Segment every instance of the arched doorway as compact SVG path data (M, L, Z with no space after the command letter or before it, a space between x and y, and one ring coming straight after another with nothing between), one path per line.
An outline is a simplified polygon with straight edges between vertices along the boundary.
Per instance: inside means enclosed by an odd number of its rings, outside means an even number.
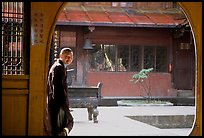
M198 68L196 67L195 67L196 69ZM197 86L196 83L195 86ZM195 78L197 79L196 76ZM65 3L64 2L64 4L65 4ZM181 5L182 7L182 4ZM62 9L62 8L61 7L61 9ZM196 74L195 73L195 75L196 75ZM196 88L195 87L195 89L196 89Z
M48 67L49 59L49 55L51 40L54 30L57 18L63 7L65 3L61 2L30 2L31 9L30 10L31 14L40 12L45 16L43 23L45 24L43 32L44 43L37 45L32 45L32 43L28 43L26 46L29 48L30 58L30 64L26 66L30 67L30 74L23 76L2 76L2 107L3 119L2 128L3 135L44 135L44 125L43 127L44 120L44 116L46 96L46 87ZM196 47L195 52L196 60L195 75L196 109L196 123L192 135L202 135L202 70L202 37L202 31L201 18L197 18L202 14L202 2L178 2L186 14L189 19L193 32ZM34 16L33 15L27 16L29 20L31 16L31 27L33 22L32 21ZM15 114L15 111L19 113Z

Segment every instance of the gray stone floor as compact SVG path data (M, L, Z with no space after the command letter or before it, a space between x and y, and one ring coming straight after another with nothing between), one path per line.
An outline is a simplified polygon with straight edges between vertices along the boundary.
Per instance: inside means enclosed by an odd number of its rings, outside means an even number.
M87 110L84 108L70 108L74 111L71 112L74 118L75 123L73 128L69 135L70 136L188 136L193 128L166 129L161 129L147 124L142 122L138 121L125 117L125 116L148 115L195 115L195 106L140 106L136 107L126 106L115 106L111 107L99 106L98 109L99 110L98 123L93 123L93 121L89 121L88 119Z

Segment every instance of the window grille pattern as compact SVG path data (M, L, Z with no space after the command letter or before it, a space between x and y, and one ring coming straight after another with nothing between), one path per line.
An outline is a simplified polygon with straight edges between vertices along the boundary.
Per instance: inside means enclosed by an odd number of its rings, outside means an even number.
M139 71L143 68L151 68L153 67L155 72L167 72L168 59L167 56L167 47L149 46L139 46L119 45L115 45L93 44L94 49L91 54L90 70L93 71L114 71L118 72L125 71Z
M141 65L141 60L140 62L141 56L141 48L140 47L136 47L132 46L131 48L131 52L130 50L131 54L130 69L130 71L138 71L140 69Z
M144 47L144 67L145 69L150 68L154 68L154 48L152 47Z
M24 74L23 51L24 53L23 49L24 25L24 12L23 14L24 8L23 10L24 5L23 2L2 2L2 74L5 75L15 75Z
M157 47L156 50L156 70L159 72L163 72L167 71L167 61L166 63L167 59L167 49L164 47Z
M118 59L117 57L118 62L116 63L118 63L118 67L117 71L128 71L129 65L129 61L128 63L129 59L129 48L128 48L125 46L118 46Z
M115 54L114 49L115 51L115 46L113 45L104 45L103 50L104 48L103 52L104 50L104 61L105 65L104 63L105 67L104 65L104 70L111 71L115 71Z
M115 61L116 57L114 56L116 56L115 49L115 45L109 45L97 44L93 44L94 49L91 54L92 56L90 62L90 69L94 71L115 71L116 69Z

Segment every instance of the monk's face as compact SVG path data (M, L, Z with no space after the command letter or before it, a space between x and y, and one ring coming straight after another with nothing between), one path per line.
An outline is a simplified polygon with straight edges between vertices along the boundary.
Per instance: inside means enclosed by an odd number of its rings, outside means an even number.
M68 65L72 63L73 59L73 55L72 52L66 52L62 54L61 53L60 57L63 62L63 63Z

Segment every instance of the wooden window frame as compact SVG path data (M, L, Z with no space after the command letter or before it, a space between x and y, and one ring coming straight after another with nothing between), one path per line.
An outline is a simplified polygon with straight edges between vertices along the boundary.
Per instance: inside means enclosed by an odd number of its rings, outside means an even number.
M168 48L164 46L142 46L126 45L122 45L126 47L127 47L129 52L128 59L128 70L124 71L119 71L118 69L118 65L119 67L117 60L118 62L118 58L119 54L118 56L119 51L118 50L119 46L122 46L120 45L114 45L116 46L115 51L115 58L116 62L115 66L116 66L114 71L108 71L104 70L104 68L103 69L98 71L99 72L131 72L140 71L143 67L144 69L144 48L147 47L153 48L152 52L153 58L153 66L150 66L154 68L154 72L156 72L167 73L168 71ZM162 71L158 71L157 68L157 48L160 48L158 47L162 47L166 48L166 60L165 69ZM133 57L130 52L132 47L140 47L139 58L139 68L137 70L133 70L132 71L131 66L132 62L131 64L132 59L131 58ZM102 44L103 46L103 50L104 48L104 44ZM104 63L103 66L104 67Z
M3 24L3 21L5 26L8 22L10 25L10 29L6 31L11 33L10 34L10 35L4 31L5 31L2 25L2 75L28 75L29 73L29 63L30 57L29 59L30 51L30 11L31 7L30 2L22 2L22 10L20 13L17 8L16 8L20 2L2 2L2 6L4 5L6 7L2 7L2 15L6 15L2 18L2 22ZM15 55L11 54L11 58L8 54L8 59L7 61L12 61L8 63L5 61L5 57L3 52L6 51L6 43L8 47L8 48L13 47L13 44L16 48L16 50L11 48L10 53L16 52L16 54ZM16 29L19 26L14 26L14 24L19 23L18 20L20 20L22 15L22 28L20 25L19 28L23 30L17 32ZM10 63L14 60L18 60L20 57L20 62L19 60L17 64ZM19 56L18 52L18 48L19 46L19 51L23 54ZM22 34L18 36L18 33L22 33ZM7 70L7 69L10 65L10 69ZM20 39L22 41L17 41ZM9 54L9 51L6 53ZM3 39L6 38L7 36L7 39ZM12 6L7 6L10 5Z

